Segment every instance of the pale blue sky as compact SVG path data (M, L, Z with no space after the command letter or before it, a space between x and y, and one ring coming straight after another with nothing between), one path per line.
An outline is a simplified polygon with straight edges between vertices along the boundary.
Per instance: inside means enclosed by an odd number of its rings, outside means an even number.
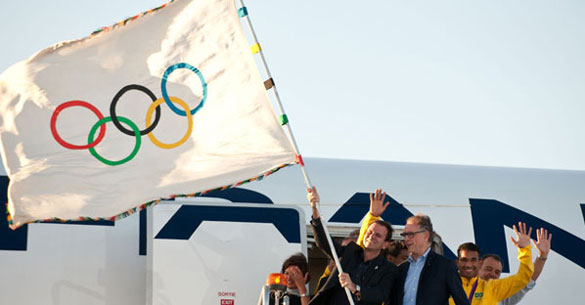
M585 170L585 17L585 1L502 0L480 1L457 0L445 1L307 1L286 1L250 0L246 3L302 152L304 156L338 158ZM166 2L150 0L54 1L22 0L4 3L0 14L1 70L56 42L82 37L99 28Z

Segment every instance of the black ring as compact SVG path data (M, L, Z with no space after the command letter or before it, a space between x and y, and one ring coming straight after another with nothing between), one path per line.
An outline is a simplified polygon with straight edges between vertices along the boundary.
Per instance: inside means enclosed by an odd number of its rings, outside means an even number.
M116 94L111 103L110 108L110 114L113 124L122 132L130 136L135 136L134 132L125 128L119 121L116 115L115 107L118 101L123 94L130 90L136 90L141 91L148 95L154 103L157 99L156 96L147 88L143 86L135 84L131 84L124 87ZM140 131L140 135L145 135L151 132L157 125L160 119L161 114L160 105L155 108L156 113L154 121L150 127L144 130Z

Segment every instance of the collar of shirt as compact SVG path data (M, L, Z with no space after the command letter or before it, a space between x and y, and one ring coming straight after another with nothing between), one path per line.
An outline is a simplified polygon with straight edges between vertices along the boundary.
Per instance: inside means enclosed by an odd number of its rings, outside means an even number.
M416 305L416 300L419 281L421 273L426 261L427 256L430 251L430 246L424 254L418 257L415 262L410 255L408 259L409 265L404 286L403 305Z
M423 255L419 256L416 261L413 259L412 254L409 254L408 261L410 264L414 264L419 263L420 260L423 264L425 262L429 252L430 252L430 245L425 252L424 251Z
M469 279L462 276L460 276L462 283L463 287L471 286L477 279L479 282L479 278L477 276L475 277L469 278Z

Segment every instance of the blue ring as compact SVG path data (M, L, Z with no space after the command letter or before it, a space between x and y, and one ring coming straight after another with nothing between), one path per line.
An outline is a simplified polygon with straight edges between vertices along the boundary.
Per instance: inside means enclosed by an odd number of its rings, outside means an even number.
M207 97L207 84L201 72L196 68L186 63L179 63L169 67L164 73L162 78L161 87L162 94L163 98L172 111L181 116L186 116L186 112L176 107L170 100L167 91L166 86L168 77L174 70L184 68L188 69L192 71L197 74L200 80L202 86L203 92L203 96L198 106L190 111L191 115L193 115L203 107Z

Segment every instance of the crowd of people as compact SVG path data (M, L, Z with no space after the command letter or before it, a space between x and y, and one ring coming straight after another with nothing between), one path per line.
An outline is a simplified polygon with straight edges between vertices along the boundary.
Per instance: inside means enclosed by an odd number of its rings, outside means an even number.
M312 207L311 225L313 229L316 245L332 259L320 278L314 293L310 294L306 286L310 276L306 257L298 252L283 263L282 270L287 279L291 305L309 305L349 304L350 296L354 304L419 305L444 305L448 304L465 305L516 305L534 286L542 271L549 253L552 235L543 228L537 229L534 244L539 255L532 262L531 229L521 222L513 226L515 237L511 236L512 243L518 248L519 267L515 274L502 278L503 260L496 254L482 254L478 246L470 242L461 244L457 250L457 259L453 261L436 252L432 246L435 235L430 217L420 214L408 218L401 235L403 240L392 240L393 229L390 223L382 220L381 216L389 204L384 202L386 194L379 189L370 195L370 209L364 220L359 233L353 232L341 243L334 243L335 251L339 256L342 273L337 270L317 206L320 198L314 188L309 190L307 195Z

